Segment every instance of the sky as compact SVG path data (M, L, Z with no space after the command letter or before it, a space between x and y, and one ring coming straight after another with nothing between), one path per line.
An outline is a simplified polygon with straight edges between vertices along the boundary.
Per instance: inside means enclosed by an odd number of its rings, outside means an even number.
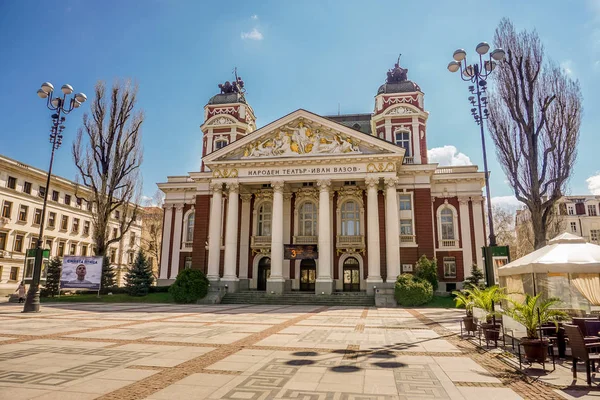
M372 113L376 91L401 52L401 64L425 94L425 107L429 112L427 136L431 159L447 165L476 164L483 168L479 129L470 115L467 84L445 69L455 49L464 47L470 55L479 41L492 42L494 30L502 17L509 17L518 29L537 29L548 55L581 84L584 100L584 110L577 161L567 194L600 194L600 167L597 162L600 97L600 0L545 1L393 1L237 1L219 2L172 0L106 1L64 0L60 2L0 0L0 82L4 95L0 97L0 109L5 110L0 138L0 154L40 168L47 169L50 153L48 138L51 114L35 93L43 82L51 81L57 89L66 82L91 97L95 83L129 77L139 84L138 107L144 111L143 137L144 159L142 168L144 196L151 197L167 176L182 175L200 168L203 108L211 96L219 92L217 84L231 79L234 66L245 82L247 100L254 109L259 128L301 107L322 116L341 113ZM70 148L89 104L67 115L64 144L57 152L54 173L74 181L76 174ZM516 200L496 159L492 142L487 136L493 203L516 207Z

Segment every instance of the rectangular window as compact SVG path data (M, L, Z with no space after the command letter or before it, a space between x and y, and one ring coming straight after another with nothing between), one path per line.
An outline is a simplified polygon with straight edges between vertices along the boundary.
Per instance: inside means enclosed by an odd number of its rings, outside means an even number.
M113 228L112 234L112 238L115 239L117 236L118 231L117 228Z
M577 227L576 222L572 222L570 223L571 229L571 230L573 233L577 233Z
M128 251L128 264L133 264L134 260L134 253L130 251L129 253Z
M36 225L38 225L41 223L42 215L42 210L36 208L34 214L34 219L33 223Z
M600 234L600 230L590 230L590 238L593 243L598 243L598 241Z
M52 193L52 200L56 202L58 202L59 198L59 192L55 190Z
M82 205L82 199L78 197L77 196L76 201L77 206L81 207Z
M19 267L11 267L9 279L11 281L17 281L19 277Z
M37 247L37 243L38 239L37 237L32 237L30 242L29 249L35 249Z
M597 209L595 204L592 204L587 206L588 211L588 215L591 216L597 216Z
M68 228L68 216L63 215L62 217L61 224L61 230L62 230L66 231Z
M111 263L115 263L116 261L116 249L111 249L110 252L110 261Z
M44 197L46 192L46 188L43 186L39 186L38 192L38 196L43 198Z
M5 201L3 205L2 212L2 217L10 219L11 218L12 202L6 201Z
M403 235L413 235L412 223L412 219L403 219L401 220L400 221L400 234Z
M133 231L130 235L130 238L129 247L133 247L135 246L135 242L136 236L134 232Z
M48 221L48 227L50 228L54 228L56 225L56 213L54 212L49 212Z
M70 246L70 250L69 255L76 255L76 244L72 243Z
M87 201L87 210L90 211L92 210L93 203L91 201Z
M0 232L0 250L4 250L6 249L6 245L7 233L3 232ZM0 277L1 279L1 274Z
M24 184L23 188L23 192L27 194L31 194L32 185L31 182L29 182L25 181Z
M405 152L405 156L409 157L411 156L410 145L410 132L406 131L399 131L395 133L395 139L396 145L402 147L406 150Z
M88 246L86 245L82 245L81 251L81 255L83 256L87 256Z
M7 187L11 189L16 189L17 179L14 177L9 176L8 179L7 183Z
M60 257L64 256L65 248L65 243L64 241L60 241L58 245L58 250L57 255Z
M192 257L190 256L188 256L185 258L184 269L191 269L192 267Z
M120 219L120 212L121 211L117 210L115 212L114 218L115 216L115 220L116 218L117 220Z
M568 206L568 215L574 215L574 207L572 206Z
M65 194L64 199L64 204L69 205L71 204L71 195Z
M399 210L402 211L409 211L412 209L411 202L411 196L409 195L400 195L399 198Z
M28 207L29 206L24 205L20 205L19 210L18 217L18 221L21 222L25 222L27 221Z
M78 233L79 231L79 224L80 220L78 218L74 218L73 221L72 229L72 233Z
M456 264L455 257L445 257L443 258L444 268L444 277L447 278L455 278L456 276Z
M21 253L23 250L23 244L24 236L22 235L16 235L15 238L13 251Z
M46 239L45 245L45 249L46 249L50 251L50 255L52 255L53 240L51 239Z
M84 221L83 232L84 235L89 235L90 227L90 221Z

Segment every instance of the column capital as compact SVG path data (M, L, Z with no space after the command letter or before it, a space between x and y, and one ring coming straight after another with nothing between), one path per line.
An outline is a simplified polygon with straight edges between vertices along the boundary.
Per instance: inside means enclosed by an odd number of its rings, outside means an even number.
M329 179L323 179L317 181L317 185L322 193L324 190L325 192L329 192L331 184L331 180Z
M181 213L183 211L184 205L183 203L180 203L175 205L176 211L177 212Z
M284 201L286 201L291 200L291 199L293 195L293 193L291 192L287 192L283 194Z
M471 199L467 196L459 196L458 199L459 204L462 205L468 205L468 203L470 200Z
M222 193L223 189L223 186L221 182L211 182L209 188L210 186L210 191L213 193Z
M373 188L378 189L380 177L368 177L366 178L365 179L365 183L368 189L372 189Z
M170 211L173 209L174 205L169 203L165 204L164 205L165 210Z
M237 193L239 190L239 183L237 182L229 182L225 184L230 194L231 193Z
M482 196L471 196L471 201L475 204L482 203L484 201L484 197Z
M384 181L387 189L388 188L395 188L398 181L398 178L396 177L387 177L389 178L385 178Z
M242 202L250 202L252 197L252 194L244 193L240 195Z
M271 181L271 187L272 187L274 192L282 193L284 188L284 181L282 180Z

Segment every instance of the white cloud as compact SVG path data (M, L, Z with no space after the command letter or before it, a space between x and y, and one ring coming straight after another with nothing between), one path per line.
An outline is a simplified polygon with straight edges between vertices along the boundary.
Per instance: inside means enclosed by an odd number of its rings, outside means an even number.
M564 70L567 75L572 75L573 73L573 64L571 60L566 60L562 62L561 61L560 67Z
M250 17L252 20L258 20L258 15L255 14Z
M263 35L257 28L253 28L252 31L248 32L242 32L240 37L244 40L248 39L249 40L263 40Z
M588 189L592 194L596 195L600 195L600 172L597 173L597 174L590 177L586 179L586 184L587 182Z
M446 146L434 148L428 150L428 157L430 163L437 163L441 166L458 166L471 165L473 164L468 156L458 151L456 147L451 145L446 145Z
M500 196L492 197L492 206L501 208L512 214L516 213L516 210L523 208L524 204L517 200L515 196L509 195L511 196Z

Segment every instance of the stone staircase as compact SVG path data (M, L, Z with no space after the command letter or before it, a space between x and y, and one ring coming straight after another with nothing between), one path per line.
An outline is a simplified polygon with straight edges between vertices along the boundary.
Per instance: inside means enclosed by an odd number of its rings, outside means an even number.
M221 304L261 304L284 305L316 305L339 306L375 306L375 301L374 296L368 295L364 292L336 292L330 295L317 295L311 292L290 292L279 295L269 294L259 291L242 291L235 293L228 293L221 299Z

